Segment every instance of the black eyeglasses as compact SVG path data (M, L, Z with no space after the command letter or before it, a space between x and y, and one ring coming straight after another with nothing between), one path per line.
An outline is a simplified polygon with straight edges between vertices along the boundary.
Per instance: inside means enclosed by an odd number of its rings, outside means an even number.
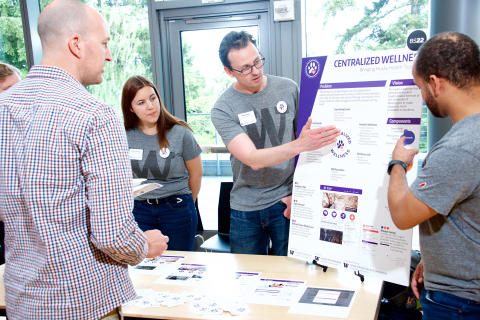
M255 62L253 65L249 66L246 67L241 70L239 70L231 68L231 70L233 70L242 73L242 75L248 75L253 71L253 67L255 67L258 69L260 69L264 64L265 59L261 53L259 53L261 57L259 60L255 61Z

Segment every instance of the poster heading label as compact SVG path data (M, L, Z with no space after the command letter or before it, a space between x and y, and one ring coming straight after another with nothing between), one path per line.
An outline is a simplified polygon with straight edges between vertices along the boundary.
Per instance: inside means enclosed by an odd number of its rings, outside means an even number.
M397 124L414 125L420 125L421 123L421 118L388 118L387 123L388 124Z
M357 194L361 195L362 194L362 190L361 189L357 189L341 187L332 186L324 185L320 185L320 190L331 191L347 193L353 194Z
M339 67L362 66L383 64L409 62L413 62L414 59L417 53L406 53L408 54L386 55L384 56L355 58L351 59L335 60L334 63L334 67Z
M359 88L380 87L385 87L386 83L386 80L382 80L380 81L372 81L352 82L330 83L324 83L320 84L319 88L320 90L325 89L338 89Z
M393 80L390 82L390 86L410 86L415 85L414 80L412 79L404 79L400 80Z

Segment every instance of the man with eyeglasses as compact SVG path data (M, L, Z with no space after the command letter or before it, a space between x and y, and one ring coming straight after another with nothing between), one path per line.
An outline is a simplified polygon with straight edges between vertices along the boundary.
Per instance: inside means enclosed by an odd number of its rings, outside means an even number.
M212 109L211 118L213 123L231 154L231 163L233 175L233 187L231 193L231 219L230 240L232 253L257 254L267 254L267 242L272 239L272 254L277 255L287 255L294 165L294 157L302 152L316 150L335 141L341 131L333 126L310 129L312 119L308 120L299 137L295 141L298 109L299 89L296 83L289 79L263 74L264 57L259 53L252 35L244 31L239 32L233 31L224 37L220 45L219 53L225 72L237 81L223 93Z

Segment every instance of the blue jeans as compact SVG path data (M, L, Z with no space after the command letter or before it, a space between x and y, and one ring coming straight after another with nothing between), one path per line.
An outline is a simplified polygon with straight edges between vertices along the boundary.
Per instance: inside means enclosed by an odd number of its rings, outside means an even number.
M274 255L287 256L288 242L289 236L290 220L284 217L283 213L287 206L281 201L268 208L256 211L238 211L231 208L230 239L231 253L267 255L267 250L268 240L272 239L272 250Z
M149 230L156 229L160 230L163 234L169 237L168 248L170 250L193 251L194 241L196 233L198 219L192 196L190 194L174 196L183 200L179 203L175 202L163 204L148 204L147 201L134 201L133 215L141 230L145 232Z
M451 320L458 319L467 320L480 319L480 303L453 295L445 292L437 291L431 291L424 288L422 292L420 301L423 309L423 320L446 319Z

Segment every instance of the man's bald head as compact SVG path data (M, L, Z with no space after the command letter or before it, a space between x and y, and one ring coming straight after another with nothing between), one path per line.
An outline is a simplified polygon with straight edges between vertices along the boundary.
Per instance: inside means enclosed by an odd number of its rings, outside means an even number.
M64 45L72 35L87 35L97 23L95 19L102 18L95 10L85 4L75 0L54 0L46 6L39 16L38 23L38 31L42 44L43 49L55 48Z
M42 43L43 56L41 64L60 68L72 75L85 86L102 83L103 79L104 66L106 61L112 61L111 53L107 43L110 39L108 26L104 18L92 8L80 2L73 0L54 0L43 10L39 17L38 30Z

